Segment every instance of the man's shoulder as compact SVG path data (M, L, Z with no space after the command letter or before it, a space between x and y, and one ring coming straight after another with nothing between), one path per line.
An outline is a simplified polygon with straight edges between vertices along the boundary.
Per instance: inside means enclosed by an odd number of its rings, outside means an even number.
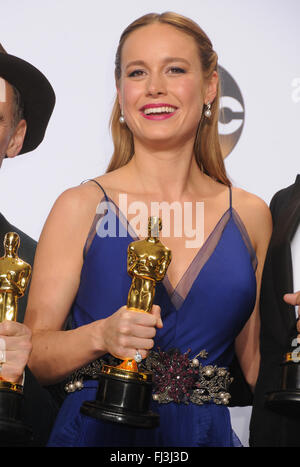
M294 183L277 191L273 196L270 203L270 207L273 217L278 215L279 211L281 211L289 201L290 198L297 184L298 185L300 190L300 175L298 175Z

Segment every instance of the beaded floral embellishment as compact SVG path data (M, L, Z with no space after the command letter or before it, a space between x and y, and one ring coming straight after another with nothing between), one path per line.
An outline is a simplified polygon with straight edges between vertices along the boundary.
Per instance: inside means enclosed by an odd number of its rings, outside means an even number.
M74 371L71 376L70 379L65 386L64 389L67 393L76 392L74 391L83 389L84 386L83 379L97 379L101 372L102 366L104 362L101 358L92 362L84 367Z
M166 352L159 351L157 352L151 351L143 366L154 374L154 390L153 399L160 403L167 403L172 402L188 404L190 402L200 405L210 402L227 405L229 402L230 396L228 389L233 379L227 369L213 365L204 366L200 363L198 358L203 359L207 358L207 353L204 349L190 361L188 358L189 351L183 354L177 349L173 349Z
M200 405L210 402L226 405L229 403L230 396L228 389L233 379L227 369L216 365L209 365L203 366L199 359L206 359L208 354L204 349L190 361L188 357L189 351L183 354L177 349L172 349L168 351L150 351L149 355L139 366L140 371L147 370L153 372L154 378L154 384L153 399L159 403L167 403L172 402L188 404L190 402ZM104 363L114 365L118 364L122 361L110 356L107 362L102 359L97 360L74 372L65 387L65 391L69 393L84 388L83 379L97 379L101 372L101 368Z

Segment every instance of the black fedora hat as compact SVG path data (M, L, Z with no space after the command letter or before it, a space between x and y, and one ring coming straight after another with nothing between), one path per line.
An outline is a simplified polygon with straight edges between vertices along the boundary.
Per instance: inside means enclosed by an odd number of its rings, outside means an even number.
M19 154L23 154L33 150L41 143L44 137L47 126L55 105L55 94L53 89L47 78L36 68L29 63L15 56L8 54L0 44L0 76L18 90L21 96L24 107L24 118L27 123L27 130L22 148Z

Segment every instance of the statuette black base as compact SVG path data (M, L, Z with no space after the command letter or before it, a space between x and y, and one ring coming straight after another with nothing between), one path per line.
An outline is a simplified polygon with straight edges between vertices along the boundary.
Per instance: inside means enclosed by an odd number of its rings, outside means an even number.
M149 411L143 414L140 414L136 412L131 412L127 410L123 410L118 408L110 409L96 401L91 402L85 401L81 408L82 413L89 416L93 418L99 419L111 422L119 423L134 427L141 428L154 428L159 426L159 415Z
M32 436L30 428L26 426L22 420L21 411L22 413L23 396L22 394L9 390L0 389L0 447L9 446L26 446L29 442Z
M289 361L282 364L282 378L281 389L266 393L266 406L284 415L292 416L294 415L299 417L300 413L300 364Z
M152 394L152 375L144 373L136 373L125 370L118 370L113 367L104 366L104 371L99 377L99 384L96 399L95 401L88 401L84 402L81 408L82 413L97 419L101 419L106 421L119 423L140 428L156 428L159 424L159 415L149 411L149 407ZM108 369L108 373L104 372Z
M300 412L300 390L291 391L283 390L278 390L280 391L269 393L267 395L267 399L266 404L268 407L280 412L286 415L297 415L299 418Z

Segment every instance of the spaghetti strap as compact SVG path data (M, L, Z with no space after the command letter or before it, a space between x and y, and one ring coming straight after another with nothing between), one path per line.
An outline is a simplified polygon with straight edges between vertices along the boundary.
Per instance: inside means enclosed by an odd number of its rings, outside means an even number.
M96 234L97 229L97 225L102 216L106 214L104 213L99 214L97 211L90 229L84 246L83 253L83 258L84 260ZM94 179L88 179L81 182L81 185L90 181L95 183L102 191L104 195L105 199L105 201L109 203L110 202L108 197L104 189L99 182L98 182Z
M229 207L231 213L232 211L232 190L230 185L229 187Z
M94 179L88 179L84 181L83 180L82 184L87 182L90 181L94 182L102 191L105 197L106 201L109 201L108 197L103 187Z

